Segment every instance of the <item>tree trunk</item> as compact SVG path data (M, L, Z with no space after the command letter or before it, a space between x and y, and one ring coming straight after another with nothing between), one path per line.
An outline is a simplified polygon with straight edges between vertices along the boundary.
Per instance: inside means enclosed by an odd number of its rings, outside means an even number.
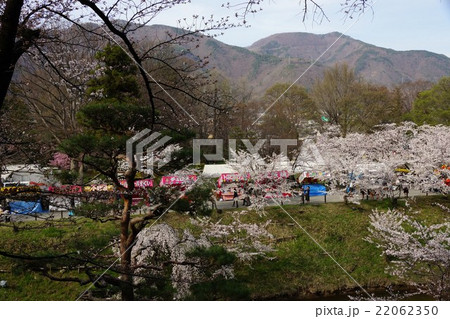
M79 167L78 168L78 185L84 185L84 164L83 160L84 154L81 159L78 163Z
M72 173L75 169L75 161L76 160L72 159L70 161L70 170Z
M124 203L124 207L122 212L122 216L120 230L121 230L120 237L121 269L123 273L121 276L122 283L121 290L122 296L122 300L126 301L130 301L134 300L133 279L131 268L131 249L130 245L133 243L129 243L130 210L132 201L132 194L125 194L123 197Z
M17 60L23 52L20 48L17 48L16 41L20 16L24 1L22 0L7 0L3 14L0 18L0 111L2 107L7 94L8 90L14 71Z

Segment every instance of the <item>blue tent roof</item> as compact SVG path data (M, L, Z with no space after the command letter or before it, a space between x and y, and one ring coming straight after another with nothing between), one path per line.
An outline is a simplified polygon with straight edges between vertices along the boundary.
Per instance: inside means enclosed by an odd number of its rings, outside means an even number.
M327 194L325 185L320 184L305 184L307 185L303 185L303 190L306 190L307 187L310 187L310 195L311 197L316 196L320 196L325 195Z
M47 212L49 211L44 211L40 201L32 202L34 201L15 201L9 203L11 209L11 213L23 214L27 214L42 213Z

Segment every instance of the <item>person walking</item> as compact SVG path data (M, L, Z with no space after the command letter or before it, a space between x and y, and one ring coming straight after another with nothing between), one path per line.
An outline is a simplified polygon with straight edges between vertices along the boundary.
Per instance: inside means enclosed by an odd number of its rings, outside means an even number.
M309 204L310 198L310 186L307 186L305 193L305 198L307 203L308 202Z
M233 203L232 207L234 207L238 208L238 202L239 196L236 188L234 189L233 198Z
M407 199L409 194L409 189L406 185L403 189L404 194Z
M361 199L364 200L366 193L364 189L362 188L361 188L360 193L361 195Z
M214 193L210 196L211 208L212 209L217 211L218 210L217 203L217 197L216 193Z

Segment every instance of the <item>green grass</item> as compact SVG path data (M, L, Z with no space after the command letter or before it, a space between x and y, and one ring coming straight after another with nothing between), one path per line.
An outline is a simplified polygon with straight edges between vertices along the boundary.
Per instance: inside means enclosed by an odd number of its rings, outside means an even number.
M9 252L19 255L45 256L75 252L84 249L99 249L105 246L113 238L118 236L119 228L113 223L98 223L85 219L79 219L76 223L66 220L49 223L36 221L18 223L17 226L24 229L16 232L13 227L0 227L0 251ZM27 269L29 261L15 260L6 257L0 256L0 280L8 281L8 287L0 290L0 300L75 300L86 287L82 287L77 283L53 281Z
M329 204L317 207L305 208L303 213L298 213L298 208L288 206L286 209L296 221L293 226L284 226L282 234L285 238L294 235L295 239L278 243L276 252L272 254L273 260L261 259L249 267L243 264L237 273L240 279L247 282L252 287L253 297L259 299L281 294L286 295L294 295L303 293L332 292L336 290L352 288L356 286L355 282L341 269L340 265L363 286L375 286L384 285L392 280L384 272L385 262L376 248L362 239L367 235L368 219L368 212L354 211L339 204ZM273 208L268 212L268 217L279 216L281 209ZM293 220L289 218L285 223Z
M18 269L9 273L4 273L0 274L0 278L8 282L7 288L0 288L0 300L7 301L33 301L40 300L44 301L57 300L75 300L78 296L85 288L76 283L64 283L53 281L35 273L25 270ZM9 262L0 257L0 267L3 269L8 266Z
M255 212L248 212L240 217L241 222L261 224L271 221L267 229L274 237L271 243L275 250L266 256L257 258L250 263L235 261L235 275L245 298L258 299L301 298L310 294L318 293L322 294L357 288L357 284L345 273L341 266L360 284L366 288L402 284L399 280L385 273L386 261L377 248L363 239L368 235L369 216L373 209L384 211L392 207L392 202L387 201L362 201L361 205L338 203L332 203L316 205L286 205L281 207L268 207L264 215L260 215ZM0 250L24 254L41 255L90 249L99 249L118 236L118 225L113 223L98 223L85 219L77 219L76 223L68 221L47 225L42 222L30 222L21 224L31 229L18 231L8 227L0 227ZM73 300L86 288L74 283L54 282L27 270L19 262L0 256L0 280L7 280L10 287L0 290L0 300ZM411 203L413 211L422 211L414 217L426 223L439 223L450 220L450 215L432 204L436 202L449 206L450 202L447 197L438 196L420 197L415 203ZM160 219L158 223L167 223L180 230L189 229L196 238L202 233L201 227L191 223L191 216L170 211ZM229 225L233 220L232 213L236 210L229 210L219 214L215 212L211 215L211 221ZM399 200L397 207L404 208L406 203ZM335 263L325 251L329 253L340 266Z
M316 205L285 205L282 209L278 207L268 207L264 216L251 212L240 218L241 222L262 224L271 219L267 230L280 241L274 244L276 251L265 258L260 258L250 264L237 264L236 271L237 280L247 285L253 299L277 298L281 296L290 296L296 298L313 293L331 293L336 291L357 288L359 284L366 288L376 288L404 284L384 271L387 265L385 257L381 256L381 251L363 239L368 236L369 216L374 209L384 211L395 207L391 200L375 201L362 201L360 205L339 203L332 203ZM447 197L438 196L419 197L415 203L409 201L412 211L422 210L420 214L413 216L424 223L439 223L450 219L449 215L431 204L437 201L448 206L450 202ZM222 214L213 214L211 218L213 222L230 223L232 219L229 211ZM395 206L399 209L406 209L405 200L399 200ZM172 224L174 215L168 215L163 218L166 223Z

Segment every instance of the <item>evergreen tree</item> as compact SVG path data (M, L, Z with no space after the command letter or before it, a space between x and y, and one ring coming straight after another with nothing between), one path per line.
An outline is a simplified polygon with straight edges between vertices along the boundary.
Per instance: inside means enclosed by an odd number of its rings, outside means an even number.
M83 132L63 141L61 145L61 150L73 158L78 158L84 164L98 172L114 183L120 194L123 204L120 228L120 249L122 274L118 282L122 292L122 300L133 300L134 296L130 263L131 257L131 246L140 230L145 226L145 221L153 217L151 213L147 216L132 219L130 215L136 169L134 159L128 159L130 165L124 174L128 187L122 186L119 181L119 164L123 159L126 152L126 143L128 139L138 132L151 126L151 108L139 105L139 93L137 81L135 75L136 70L131 59L120 47L109 45L95 56L102 62L98 72L99 76L92 80L87 91L93 98L91 102L81 108L77 114L77 119L83 127Z

